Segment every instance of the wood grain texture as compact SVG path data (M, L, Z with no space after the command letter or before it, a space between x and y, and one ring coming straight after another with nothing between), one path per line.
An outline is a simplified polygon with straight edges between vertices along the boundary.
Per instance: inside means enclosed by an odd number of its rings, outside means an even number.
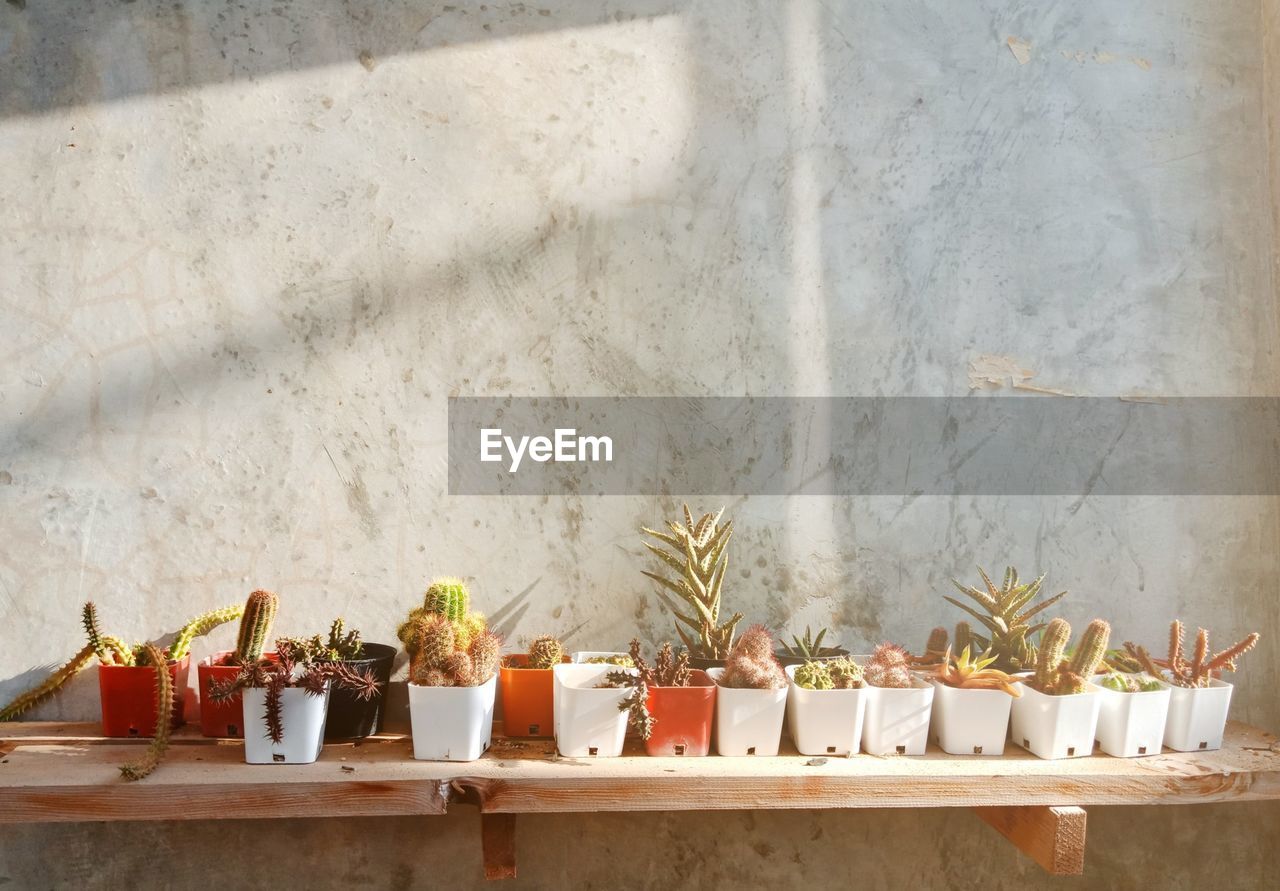
M1086 813L1082 808L1074 806L1010 806L974 808L976 814L1052 875L1083 875L1086 836Z
M633 742L622 759L558 758L552 742L496 738L490 751L477 762L413 762L409 738L390 734L355 744L329 745L313 765L246 765L238 740L203 740L185 733L156 774L139 783L124 783L117 770L144 742L91 738L88 725L0 724L0 745L15 746L0 765L0 822L440 814L452 803L474 803L485 813L513 813L725 809L1179 804L1280 798L1280 755L1273 735L1233 722L1221 751L1121 759L1102 756L1047 762L1011 747L1003 757L956 757L932 749L921 757L807 758L786 746L776 758L650 758Z
M517 876L515 842L516 814L482 814L481 819L482 852L485 878L491 880L513 878Z

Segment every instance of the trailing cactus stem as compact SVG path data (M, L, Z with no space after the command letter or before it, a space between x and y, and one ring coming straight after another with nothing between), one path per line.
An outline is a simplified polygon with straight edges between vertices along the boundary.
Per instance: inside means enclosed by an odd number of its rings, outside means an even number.
M195 638L202 637L222 625L240 618L245 610L245 605L236 604L208 612L188 622L179 632L177 637L169 648L170 658L178 662L188 655L191 644Z
M0 709L0 722L12 721L27 711L54 694L73 677L90 664L96 655L96 646L89 644L83 648L70 660L59 668L38 685L22 694Z
M164 654L153 644L147 644L144 649L146 661L155 667L156 679L156 724L155 735L145 754L137 761L121 766L120 770L125 779L133 781L142 779L154 771L161 761L168 747L172 724L172 715L175 698L174 686Z

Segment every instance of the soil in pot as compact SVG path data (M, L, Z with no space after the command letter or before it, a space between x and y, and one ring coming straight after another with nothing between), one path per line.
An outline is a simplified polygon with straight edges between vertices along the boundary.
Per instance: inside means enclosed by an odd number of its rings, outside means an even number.
M554 669L532 669L527 667L528 654L513 654L505 658L499 672L499 685L501 693L504 735L511 737L534 738L548 738L554 736ZM562 663L570 661L565 657Z
M693 670L690 685L685 687L650 687L647 708L655 721L650 738L644 742L646 753L651 756L704 756L709 755L717 691L716 686L704 670Z
M331 741L363 738L381 730L385 711L384 702L397 649L391 646L377 643L364 643L363 655L360 659L344 660L346 664L357 670L370 670L378 682L379 694L365 701L352 691L340 688L331 691L325 730L325 739Z
M157 726L156 703L156 671L150 666L99 665L99 680L103 734L113 738L153 737ZM189 656L178 662L170 662L168 666L175 692L171 726L176 729L184 723L185 706L184 701L190 661Z

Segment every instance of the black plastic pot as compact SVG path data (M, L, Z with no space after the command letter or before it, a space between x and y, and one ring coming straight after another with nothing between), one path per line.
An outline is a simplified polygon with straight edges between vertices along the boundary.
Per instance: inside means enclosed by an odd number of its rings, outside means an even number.
M386 695L394 660L398 651L396 647L374 643L364 643L365 658L345 662L353 668L371 670L377 680L380 694L367 701L361 700L355 693L342 689L334 689L330 694L325 731L325 741L349 740L366 737L381 730L384 711L383 701Z
M775 655L780 664L784 667L795 665L801 665L808 661L828 661L844 657L849 655L849 651L843 648L837 648L835 652L822 656L814 657L810 660L806 660L804 657L792 656L783 651L776 652Z
M711 668L719 668L724 667L726 660L700 657L691 655L689 660L689 664L691 668L697 669L705 671Z

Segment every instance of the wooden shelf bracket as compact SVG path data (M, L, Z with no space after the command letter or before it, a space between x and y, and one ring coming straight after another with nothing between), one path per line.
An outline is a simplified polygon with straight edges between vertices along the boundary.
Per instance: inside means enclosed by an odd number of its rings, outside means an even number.
M1086 813L1083 808L1074 806L996 806L973 808L978 817L991 826L1052 875L1070 876L1083 874L1086 835Z

